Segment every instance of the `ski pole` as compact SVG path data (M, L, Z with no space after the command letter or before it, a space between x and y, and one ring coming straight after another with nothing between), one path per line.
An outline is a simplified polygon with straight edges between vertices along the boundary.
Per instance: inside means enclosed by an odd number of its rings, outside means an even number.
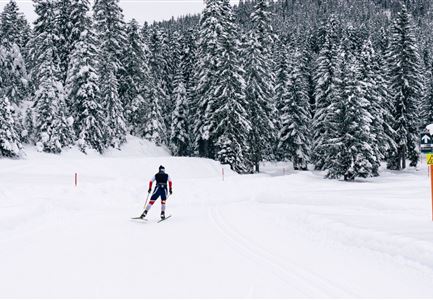
M149 199L149 197L151 193L150 191L147 196L146 201L144 207L145 210Z

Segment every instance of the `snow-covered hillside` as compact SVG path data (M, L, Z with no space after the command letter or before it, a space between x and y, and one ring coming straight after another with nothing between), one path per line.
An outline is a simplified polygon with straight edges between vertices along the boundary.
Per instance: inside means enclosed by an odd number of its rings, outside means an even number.
M264 174L239 176L226 169L224 182L220 164L207 159L170 157L165 150L134 138L122 152L113 151L102 157L95 155L85 156L73 149L60 156L37 153L28 148L26 160L0 160L0 297L433 297L433 224L431 214L429 184L426 168L401 173L385 171L380 178L351 183L324 180L321 174L313 172L295 172L284 165L265 165ZM154 174L161 163L174 180L174 194L168 201L167 211L174 217L158 225L160 203L155 204L149 215L149 223L135 222L129 218L141 214L146 195L148 179ZM74 172L79 174L78 188L74 186Z

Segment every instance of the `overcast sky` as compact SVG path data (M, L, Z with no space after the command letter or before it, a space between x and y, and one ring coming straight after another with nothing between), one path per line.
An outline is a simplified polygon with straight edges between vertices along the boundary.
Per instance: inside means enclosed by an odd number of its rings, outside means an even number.
M176 17L188 14L198 13L203 9L204 5L202 0L120 0L120 5L123 9L126 20L134 18L141 23L145 21L151 22L169 19L173 16ZM22 12L24 12L30 22L34 22L35 16L32 0L16 0ZM3 10L3 7L10 1L6 0L0 0L0 9ZM239 0L231 0L232 4L237 4Z

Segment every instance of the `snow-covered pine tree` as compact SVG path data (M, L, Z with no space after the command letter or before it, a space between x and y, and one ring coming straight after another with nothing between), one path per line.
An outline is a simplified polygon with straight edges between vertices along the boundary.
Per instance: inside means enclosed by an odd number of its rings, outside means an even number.
M237 34L238 29L235 25L231 7L228 0L222 0L222 7L224 14L223 32L220 38L221 55L221 59L217 69L218 85L214 95L215 100L211 108L212 112L210 121L213 138L216 142L215 146L217 151L216 157L222 164L230 164L231 169L239 173L251 173L253 164L250 158L250 153L249 136L252 129L252 125L248 118L247 105L245 94L245 90L244 71L239 62L239 58L240 46Z
M273 30L271 25L269 4L269 0L258 0L254 11L251 16L253 24L253 28L250 33L247 51L247 56L245 60L246 96L246 100L249 105L249 118L253 125L251 133L251 156L254 162L256 172L259 172L259 164L263 159L270 158L272 154L273 146L276 140L276 135L274 123L275 121L274 84L275 77L273 71L270 46L273 44Z
M312 117L315 112L315 97L314 92L315 88L314 75L314 68L315 64L316 56L312 48L312 36L310 32L303 38L302 47L301 45L302 51L302 60L301 69L307 83L307 85L310 107Z
M15 1L11 0L5 7L1 15L0 30L0 46L1 58L0 62L1 66L1 79L0 86L3 90L4 94L12 104L19 105L21 102L28 94L28 76L24 59L20 48L23 28L21 22L22 14L19 12L18 7Z
M414 34L414 30L409 13L404 5L395 20L392 28L387 61L389 66L390 92L394 106L394 116L395 122L394 129L396 132L396 140L398 147L397 151L390 153L388 160L388 168L398 170L406 168L406 159L410 160L410 166L416 166L419 160L419 154L417 148L420 122L418 109L424 92L423 80L423 76L421 72L421 61L418 50L417 42Z
M427 93L424 105L425 115L425 123L428 124L433 124L433 75L432 77L428 82Z
M95 26L95 30L97 35L97 44L99 45L98 62L99 63L97 72L99 76L99 80L98 85L100 89L101 104L105 113L105 117L107 122L106 140L107 146L111 146L117 149L126 141L126 137L127 129L124 114L124 108L119 97L119 77L123 68L122 61L122 56L125 43L124 24L122 11L119 5L119 0L96 0L93 10Z
M34 118L33 113L33 109L30 107L28 107L25 112L23 123L24 130L21 134L21 139L22 143L29 144L34 144L35 142Z
M187 92L185 86L183 74L181 65L178 69L174 84L175 88L173 92L173 98L175 101L175 108L172 114L171 128L170 145L173 155L178 156L185 156L189 155L189 144L188 121L188 113Z
M282 116L281 115L281 111L284 106L285 95L287 94L288 87L289 75L292 66L289 62L289 50L286 41L286 37L280 37L280 41L278 42L277 53L276 65L275 90L275 101L276 109L278 117ZM278 131L280 131L281 127L281 120L275 124ZM276 150L278 158L282 159L281 154Z
M123 102L125 109L125 116L131 129L130 131L133 132L139 120L137 120L143 116L137 115L140 104L145 87L148 83L150 75L150 70L148 62L149 51L140 33L140 28L138 22L134 19L127 24L127 46L124 51L124 66L120 83L120 90L119 94Z
M278 86L280 106L281 104L280 113L281 127L279 134L278 153L281 153L282 158L291 160L295 170L307 170L307 165L310 160L311 134L311 116L309 102L307 83L305 78L302 73L302 54L300 50L296 50L291 54L292 66L288 68L286 83L280 82ZM280 68L280 81L286 76Z
M153 26L151 33L149 46L150 54L149 63L154 82L157 86L156 90L161 113L165 123L164 127L168 126L171 120L169 112L171 110L168 106L172 105L171 100L171 92L169 88L169 56L169 51L167 41L166 33L157 26Z
M107 130L105 116L100 101L100 93L98 85L98 75L96 70L97 62L97 50L95 36L93 31L91 18L87 16L90 5L88 0L73 0L72 5L72 11L74 15L74 20L80 20L74 23L76 26L73 31L75 35L78 28L82 31L79 36L79 40L75 42L75 47L70 56L65 90L72 115L74 119L74 127L76 135L78 139L78 145L81 151L86 153L88 149L94 149L102 154L106 146L105 133Z
M137 132L138 135L158 145L163 145L167 140L167 131L164 120L162 115L162 111L160 106L160 102L161 88L158 84L158 80L152 75L149 79L148 85L145 90L144 96L142 102L141 100L142 105L139 109L141 110L142 114L142 121L139 125Z
M37 0L35 6L38 17L35 23L34 49L32 51L36 57L37 67L35 71L35 79L37 90L34 97L36 118L35 122L35 138L39 151L43 151L53 153L60 153L63 147L72 145L75 138L72 126L72 119L67 117L64 88L61 79L61 73L59 67L59 61L58 50L55 42L58 38L55 26L55 4L53 0Z
M20 139L21 144L22 143L25 143L25 136L26 132L24 120L23 111L20 109L18 109L14 111L14 115L13 117L15 121L15 129Z
M20 12L17 4L15 0L11 0L6 5L0 17L0 44L3 45L9 52L13 47L13 45L17 45L20 53L19 56L23 57L23 65L27 53L27 49L25 47L29 39L31 30L30 26L25 18L24 14ZM9 98L10 101L14 102L14 100ZM19 63L15 63L16 66ZM16 52L16 49L13 51Z
M362 76L360 72L359 61L350 53L346 52L343 70L344 77L343 84L343 92L341 97L339 97L339 102L332 105L334 112L331 117L335 132L328 142L326 161L324 166L328 171L327 178L339 178L343 177L345 181L351 181L358 177L365 178L373 176L374 164L377 158L372 147L373 139L370 128L372 120L370 112L370 103L365 97L365 89L366 83L361 80Z
M20 142L20 137L16 130L16 125L11 111L12 107L7 97L3 94L0 98L0 157L4 157L15 158L19 157L21 152L22 146Z
M60 71L61 71L61 77L63 84L65 84L68 70L70 55L74 48L75 44L78 40L73 41L72 37L79 38L79 36L72 34L73 30L77 30L80 28L75 28L75 25L80 23L80 20L76 20L75 17L80 17L76 12L72 13L72 11L79 7L79 2L72 3L73 0L62 0L55 2L56 6L56 22L55 24L58 35L56 42L56 46L58 50Z
M83 40L81 34L86 31L87 32L92 23L91 19L87 15L89 11L89 6L90 4L88 0L69 0L65 2L70 6L66 7L61 4L58 4L59 15L57 19L57 29L60 33L60 40L64 42L59 50L60 56L68 58L62 62L62 76L65 76L65 89L67 93L69 93L68 88L66 88L68 78L70 77L69 68L73 66L68 62L76 49L75 45ZM74 98L66 96L66 99L68 108L74 109L72 107L75 103L70 102ZM66 66L65 63L69 63Z
M194 93L194 98L191 104L194 119L193 130L195 139L194 141L194 150L198 155L210 158L215 158L214 143L211 139L211 133L209 132L210 110L214 102L214 96L217 85L218 79L216 72L221 59L220 46L220 37L223 31L222 22L222 17L221 0L207 0L201 16L199 28L199 36L197 54L198 59L196 69L195 80L197 84Z
M375 61L373 64L374 70L376 77L376 84L379 100L382 106L382 114L384 135L384 139L378 139L379 146L382 156L387 160L389 155L397 152L396 133L394 128L396 122L394 118L395 114L394 113L395 108L393 102L390 92L389 73L389 68L386 57L386 53L388 48L388 42L381 39L382 44L378 49Z
M183 76L187 93L188 102L190 102L192 98L193 91L195 87L194 75L197 57L197 46L196 37L197 33L195 29L191 29L186 33L184 34L183 38L181 55L180 59L182 63L183 67Z
M99 62L99 67L97 72L99 75L99 81L98 85L100 89L100 99L102 108L105 114L107 129L105 132L106 147L112 147L119 150L121 145L126 142L127 127L124 115L124 108L118 94L118 81L115 72L115 68L112 62L113 58L109 56L106 56L107 62Z
M39 68L38 75L40 79L40 83L38 88L34 97L36 108L36 122L35 126L36 136L36 143L38 150L51 153L60 153L63 147L71 145L74 139L74 136L71 122L67 120L64 112L65 106L61 103L65 101L64 96L64 90L60 80L56 76L59 71L51 58L49 49L45 55L45 60Z
M3 10L0 17L1 21L0 22L0 43L3 45L11 45L15 43L19 46L21 46L21 42L22 32L23 28L21 28L20 23L21 18L23 17L19 10L18 6L15 0L10 0L6 5Z
M197 42L196 40L197 32L195 29L191 29L184 35L183 46L180 59L182 63L183 73L183 77L185 85L186 93L188 114L187 115L188 131L190 146L188 151L188 155L193 155L193 150L194 146L190 144L195 140L195 138L193 129L193 125L195 121L195 109L194 105L196 82L197 77L195 75L198 57L197 56Z
M144 22L143 26L141 28L141 34L143 42L148 46L150 43L150 28L148 22Z
M168 90L170 93L170 98L172 98L175 87L175 77L176 79L179 64L183 63L181 60L183 44L183 35L179 31L175 30L174 32L169 35L167 43L165 46L166 51L167 69L167 78ZM167 113L171 116L171 111L175 108L173 107L167 109ZM174 98L169 102L175 104Z
M329 139L335 136L335 129L331 121L334 110L334 105L340 102L341 92L341 51L339 31L340 24L332 16L329 20L326 30L325 41L317 59L315 72L314 76L316 105L313 123L313 142L312 159L316 170L323 170L327 158L327 154L329 146Z
M2 68L0 72L1 74L1 79L0 86L4 94L9 100L13 104L17 106L28 96L28 90L29 80L24 60L21 54L21 52L17 44L13 43L14 44L1 45L0 50L2 58L0 64Z
M38 76L40 66L42 65L45 59L44 53L48 51L45 49L49 48L52 53L50 53L52 59L55 65L59 65L60 58L59 57L59 52L57 48L57 41L59 38L59 34L55 25L56 23L56 5L54 0L34 0L35 4L35 11L38 16L34 23L33 35L29 43L28 55L29 57L29 64L31 67L32 79L32 84L36 89L39 85L40 79ZM58 68L56 76L61 77L60 69Z
M67 36L69 40L70 46L70 52L74 51L76 48L75 44L83 41L82 33L89 30L89 26L92 26L92 21L88 14L90 10L90 4L89 0L70 0L70 7L64 10L69 13L69 24L66 23L65 30L68 34Z
M364 42L359 55L359 66L360 78L363 88L364 98L368 101L369 105L368 109L370 113L371 117L370 131L372 136L371 141L371 147L376 158L372 161L373 173L376 177L379 175L379 169L381 162L385 158L386 148L388 148L388 139L389 139L385 133L384 122L385 107L380 96L380 85L378 85L378 77L376 73L377 68L375 68L375 64L377 63L375 51L374 50L370 38Z

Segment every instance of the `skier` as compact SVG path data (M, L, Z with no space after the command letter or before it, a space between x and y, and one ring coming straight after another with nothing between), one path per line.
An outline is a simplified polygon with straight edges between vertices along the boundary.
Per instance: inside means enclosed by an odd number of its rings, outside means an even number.
M149 183L149 188L148 193L150 194L152 190L152 186L154 181L156 181L155 189L152 195L148 204L140 218L144 219L152 206L159 197L161 197L161 219L164 220L165 218L165 206L167 198L167 183L168 185L170 196L172 193L172 182L169 175L165 172L165 168L162 166L159 167L159 172L153 176Z

